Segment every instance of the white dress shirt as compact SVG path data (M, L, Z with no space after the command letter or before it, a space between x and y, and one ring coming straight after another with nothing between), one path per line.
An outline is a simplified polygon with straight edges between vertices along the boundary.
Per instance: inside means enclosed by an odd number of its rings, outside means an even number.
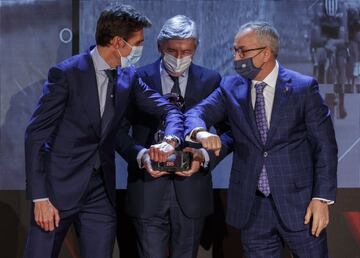
M268 129L270 128L271 116L273 105L275 93L276 84L278 76L279 69L279 65L276 61L275 67L273 69L266 77L263 81L260 81L252 80L251 91L251 97L253 109L255 106L256 96L256 92L255 85L258 83L263 82L267 84L263 91L264 98L265 102L265 110L268 127Z
M100 114L102 118L105 108L107 91L109 79L105 72L105 70L112 69L100 55L97 49L97 47L95 47L95 48L91 50L90 55L91 55L95 70L97 83L98 92L100 108Z

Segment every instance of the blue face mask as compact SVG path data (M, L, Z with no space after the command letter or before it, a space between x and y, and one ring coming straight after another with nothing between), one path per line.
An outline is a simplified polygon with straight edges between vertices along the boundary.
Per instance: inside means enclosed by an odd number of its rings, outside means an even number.
M258 74L261 70L261 68L258 68L253 64L252 57L244 59L234 61L234 68L237 73L247 79L253 80Z
M118 52L121 57L121 67L124 68L133 65L139 61L142 55L143 46L132 46L128 43L125 41L124 41L131 49L131 50L130 54L126 57L123 57L118 49Z

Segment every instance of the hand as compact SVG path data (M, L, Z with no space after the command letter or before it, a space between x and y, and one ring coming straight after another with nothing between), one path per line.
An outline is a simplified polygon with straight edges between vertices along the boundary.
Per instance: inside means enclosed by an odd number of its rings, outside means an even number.
M162 142L162 143L154 145L151 146L149 150L150 159L156 162L166 162L167 158L172 154L174 153L175 149L175 145L170 144L166 142Z
M152 168L150 156L148 152L145 152L141 160L144 167L147 171L152 177L157 178L161 176L169 174L168 172L164 171L153 170Z
M329 222L329 211L328 204L324 203L319 200L313 199L308 206L304 220L304 224L308 224L312 217L312 226L311 231L312 235L318 237L323 229L326 228Z
M196 134L196 140L202 144L202 145L205 149L214 151L215 155L218 156L219 156L221 148L221 141L219 136L215 134L210 133L205 131L201 131Z
M188 147L184 149L183 148L183 152L188 152L192 153L192 158L193 158L190 169L186 171L176 172L175 174L180 176L189 177L191 176L199 170L201 166L205 159L203 156L202 152L198 149Z
M58 210L52 205L50 201L46 200L47 201L39 201L34 203L34 215L35 221L43 230L48 231L52 231L59 226L60 218Z

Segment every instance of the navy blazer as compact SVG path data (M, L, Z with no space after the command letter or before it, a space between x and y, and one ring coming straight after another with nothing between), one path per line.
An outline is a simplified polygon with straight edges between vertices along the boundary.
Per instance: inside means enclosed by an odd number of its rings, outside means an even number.
M111 201L115 205L115 178L114 145L115 136L130 103L135 104L138 108L155 116L167 118L166 134L176 135L182 140L183 132L183 117L176 107L168 102L142 82L133 67L122 69L118 68L118 78L115 90L115 115L105 131L101 136L101 122L97 84L94 66L89 51L78 55L74 56L51 68L37 107L26 130L25 145L26 167L26 185L28 197L32 199L49 197L51 202L59 209L69 209L75 206L83 195L86 189L94 167L96 153L99 153L105 180L106 187Z
M147 218L153 216L159 208L161 199L164 194L165 187L169 180L169 176L163 176L159 178L154 178L144 169L139 169L136 159L138 153L142 148L147 148L154 143L154 134L158 129L160 124L160 120L154 116L150 116L135 107L130 113L129 119L132 126L132 138L128 137L128 141L122 141L122 145L118 150L128 162L128 173L127 198L126 209L129 215L142 218ZM212 184L211 175L207 169L202 169L190 177L185 177L175 176L174 183L179 204L186 216L193 217L199 217L208 215L213 211L212 190ZM185 96L185 111L194 106L209 95L219 86L221 78L219 74L213 71L197 65L191 64L189 68L189 73ZM162 94L162 89L160 73L160 59L153 63L140 68L139 67L138 72L144 82ZM119 134L123 140L128 134L128 129L126 128Z
M234 143L232 149L234 153L228 193L227 222L235 227L242 228L248 221L253 204L259 176L264 163L266 167L272 196L280 216L285 225L292 230L300 230L305 227L303 222L306 209L312 197L319 197L335 201L337 182L337 145L329 110L320 96L317 82L312 78L284 68L280 66L276 88L271 121L266 144L262 144L255 120L250 93L251 82L239 76L230 76L223 79L219 88L205 100L185 114L185 133L189 134L194 127L206 127L219 121L226 115L228 116Z

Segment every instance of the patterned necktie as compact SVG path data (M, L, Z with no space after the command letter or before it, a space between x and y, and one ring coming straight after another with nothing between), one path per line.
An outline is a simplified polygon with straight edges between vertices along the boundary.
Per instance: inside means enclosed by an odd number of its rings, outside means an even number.
M171 78L174 82L174 84L171 90L171 93L175 93L179 95L180 96L181 96L181 92L179 84L179 77L170 76Z
M265 102L263 92L264 88L268 85L267 84L263 82L255 85L256 92L255 111L256 122L260 135L262 143L265 145L267 138L268 128L266 115L265 108ZM258 183L258 188L265 196L269 196L270 192L270 188L268 180L267 172L264 164L263 166L260 175Z
M105 72L109 79L108 84L106 97L104 113L103 112L101 123L101 134L103 135L108 125L112 119L114 114L115 109L114 92L114 87L116 83L117 75L117 70L115 69L107 69L109 70L105 70Z

